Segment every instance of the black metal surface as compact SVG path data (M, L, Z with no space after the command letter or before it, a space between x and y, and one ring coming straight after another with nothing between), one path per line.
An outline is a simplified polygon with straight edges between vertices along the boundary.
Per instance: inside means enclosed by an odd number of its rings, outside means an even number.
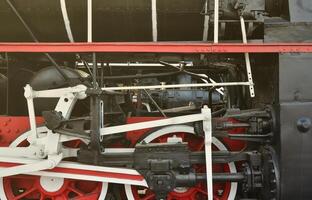
M45 124L48 129L53 130L54 130L60 127L62 123L62 122L64 119L61 112L59 112L52 110L54 111L43 111L42 115L45 121Z
M93 41L152 41L152 35L151 0L119 0L109 1L93 0ZM204 27L204 16L202 13L205 0L188 1L186 0L157 0L157 11L158 37L159 41L201 41ZM68 41L61 12L60 1L55 1L43 0L35 2L31 0L12 0L12 2L33 31L37 36L39 41L60 42ZM79 42L87 40L87 2L83 0L67 0L66 2L70 23L75 41ZM0 35L1 41L31 41L31 39L18 21L14 18L14 14L10 10L4 0L0 0L0 24L6 24L5 28L0 30ZM225 13L225 19L233 19L238 17L236 10L232 8L236 1L222 0L220 5L221 13ZM254 18L250 11L258 10L264 10L264 0L248 0L245 12L247 18ZM236 23L235 27L227 27L225 33L232 33L223 36L231 38L234 30L236 37L240 34L238 30L239 23ZM209 34L211 39L213 29L211 29ZM51 33L51 27L53 27L53 36Z
M279 98L281 102L296 101L312 101L312 92L311 87L312 83L311 74L311 70L312 54L281 54L279 57L279 64L280 68L279 73Z
M312 131L309 127L309 122L312 117L312 102L311 79L309 76L312 72L312 68L310 67L312 56L308 54L286 54L280 55L279 80L280 114L279 112L280 126L280 161L281 183L281 199L285 200L296 199L308 200L312 198L312 192L309 186L312 175Z
M119 0L109 1L93 0L93 21L94 41L152 41L151 1L139 0ZM200 40L202 36L203 23L204 18L200 13L204 0L194 2L173 0L169 1L163 0L158 0L157 4L160 11L158 15L159 33L159 40ZM28 0L24 1L16 0L14 2L17 8L21 13L37 35L40 41L68 41L66 34L59 1L51 1L47 0L35 2ZM87 41L87 2L83 0L67 0L66 3L73 34L75 41ZM0 20L1 24L7 24L6 29L1 29L0 34L1 40L10 41L30 41L29 38L21 28L19 23L13 17L4 0L0 1ZM53 27L54 34L52 36L50 27Z
M291 23L287 20L282 18L273 18L265 20L264 33L264 40L266 43L275 42L311 42L312 40L311 36L312 32L312 23L302 22L304 23ZM311 19L312 19L312 14L310 15Z
M280 119L281 127L280 125L281 149L280 159L281 161L280 165L281 177L281 199L285 200L289 200L298 199L307 200L312 198L312 192L309 186L311 182L312 173L311 168L312 170L312 131L310 130L304 133L300 132L297 128L297 122L301 117L305 117L312 118L312 103L310 102L301 103L297 102L291 102L287 103L282 103L280 106Z

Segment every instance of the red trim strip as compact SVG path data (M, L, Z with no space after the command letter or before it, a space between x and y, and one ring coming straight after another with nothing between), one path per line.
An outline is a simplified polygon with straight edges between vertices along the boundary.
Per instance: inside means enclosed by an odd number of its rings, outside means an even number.
M189 42L159 42L153 43L149 42L133 43L125 42L123 43L0 43L0 52L116 52L123 53L127 52L132 53L204 53L243 53L247 52L252 53L277 53L296 52L307 53L312 52L312 43L254 43L244 44L238 43L216 44L197 42L199 43Z
M107 172L103 172L92 170L75 169L59 167L55 167L55 168L48 170L43 170L48 172L63 173L79 175L86 175L102 177L111 178L124 179L131 180L142 181L144 178L140 175L133 175L118 173ZM0 162L0 166L3 167L12 167L21 165L23 164L12 163L4 162Z

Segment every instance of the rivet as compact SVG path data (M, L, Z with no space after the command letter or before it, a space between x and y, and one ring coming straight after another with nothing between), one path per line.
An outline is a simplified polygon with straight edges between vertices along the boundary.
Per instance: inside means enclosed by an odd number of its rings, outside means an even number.
M298 119L297 122L297 128L299 131L304 133L309 131L311 127L312 123L311 124L311 119L307 117L302 117Z

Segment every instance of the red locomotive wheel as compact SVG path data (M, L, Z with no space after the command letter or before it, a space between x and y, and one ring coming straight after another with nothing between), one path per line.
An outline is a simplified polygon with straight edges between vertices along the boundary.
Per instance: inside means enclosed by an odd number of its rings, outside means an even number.
M169 137L176 137L181 138L183 142L187 142L190 150L193 151L200 151L204 149L204 139L201 137L195 135L192 131L193 129L187 126L183 125L178 126L166 127L155 132L154 137L150 135L146 136L143 140L147 143L166 143ZM193 187L189 188L175 188L174 191L170 192L167 197L167 200L198 200L207 199L207 188L205 182L200 182ZM232 199L234 193L236 195L237 183L224 182L226 183L215 183L213 187L214 191L214 200L225 200ZM137 200L155 200L155 195L152 191L147 188L135 186L126 185L125 188L127 197ZM213 164L213 172L231 172L236 171L234 163L230 164ZM218 139L214 138L213 141L213 150L226 150L226 148ZM194 165L193 167L197 172L204 173L205 171L205 165ZM178 132L170 132L170 130L174 130Z
M99 182L80 180L58 178L54 177L39 176L27 175L14 175L16 176L4 177L0 182L0 196L1 200L70 200L92 200L105 199L106 194L107 190L108 184ZM28 142L26 140L27 136L27 132L16 139L10 146L28 146ZM62 143L67 147L76 148L82 143L78 139L73 141ZM75 160L75 158L70 158L67 160Z

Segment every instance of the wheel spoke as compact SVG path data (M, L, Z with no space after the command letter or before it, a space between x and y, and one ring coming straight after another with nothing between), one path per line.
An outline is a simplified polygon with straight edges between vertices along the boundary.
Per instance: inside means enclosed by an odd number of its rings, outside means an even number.
M173 199L172 196L169 195L167 198L167 200L172 200Z
M40 200L44 200L45 196L45 195L41 193L40 198Z
M99 198L99 194L94 192L94 193L89 194L81 197L76 197L75 200L83 200L98 199Z
M196 149L196 151L199 151L203 149L205 144L204 138L198 145Z
M220 200L220 198L215 195L213 196L213 200Z
M82 182L81 187L76 187L75 183L79 182L76 180L64 179L67 184L73 182L73 185L68 184L68 186L65 190L61 190L53 192L43 191L41 193L40 182L40 176L37 176L20 174L15 176L5 177L3 180L4 188L4 192L6 196L11 195L8 199L12 200L33 199L43 200L47 199L52 200L65 200L70 198L68 194L71 192L75 198L73 199L82 200L97 199L101 194L101 189L98 184L94 185L97 187L93 187L90 181L80 180L79 183ZM75 141L64 142L63 145L72 150L79 147L79 145L84 142L80 140L73 140ZM18 144L14 144L15 148L17 146L23 147L30 146L26 139L28 137L24 136L25 140ZM20 193L15 193L21 188L22 188ZM41 133L44 131L38 131ZM23 134L28 134L27 132ZM17 142L15 140L13 143ZM86 184L86 188L84 187Z
M75 193L79 196L81 197L84 196L84 193L78 189L71 186L68 186L68 190L69 190Z
M204 189L198 188L197 187L197 191L205 195L208 195L207 191L202 190Z
M53 197L53 200L65 200L69 198L67 197L64 193L58 196Z
M15 197L14 196L14 200L18 200L24 197L25 197L30 194L36 190L38 189L35 187L34 187L30 188L30 189Z
M155 194L151 193L149 194L140 200L153 200L155 198Z
M196 192L194 193L190 196L190 200L196 200Z

